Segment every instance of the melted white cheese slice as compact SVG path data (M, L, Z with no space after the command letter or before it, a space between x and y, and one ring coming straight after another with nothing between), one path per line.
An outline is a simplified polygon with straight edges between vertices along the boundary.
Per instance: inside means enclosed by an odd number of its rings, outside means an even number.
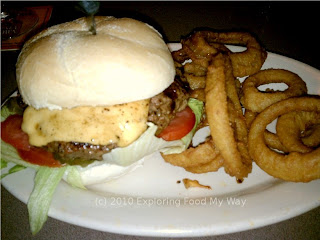
M82 142L97 145L106 145L114 143L121 147L127 146L136 140L147 128L146 122L148 116L149 100L142 100L134 102L106 107L78 107L70 109L56 110L41 109L37 110L32 107L28 107L24 113L22 126L22 130L28 134L30 144L36 146L44 146L53 141L78 142Z

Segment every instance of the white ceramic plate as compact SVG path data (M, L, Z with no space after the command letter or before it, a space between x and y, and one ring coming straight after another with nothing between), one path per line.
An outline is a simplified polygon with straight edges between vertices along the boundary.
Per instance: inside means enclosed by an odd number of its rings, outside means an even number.
M280 181L269 176L261 170L254 164L252 172L242 184L237 184L234 178L229 177L222 168L217 172L198 175L186 172L181 168L172 166L164 162L159 154L155 154L146 158L144 166L121 178L108 183L94 186L88 191L73 188L64 182L59 184L53 198L49 214L53 218L73 224L98 230L124 234L148 236L169 236L174 237L216 235L248 230L285 220L303 213L320 205L320 180L304 183L293 183ZM320 94L320 72L312 67L285 57L269 53L267 60L262 68L281 68L293 71L302 77L307 83L310 94ZM6 177L2 181L3 186L18 199L26 203L33 187L34 170L27 169ZM202 189L185 189L182 183L177 183L184 178L197 179L200 183L211 186L212 190ZM170 44L171 49L178 49L180 44Z

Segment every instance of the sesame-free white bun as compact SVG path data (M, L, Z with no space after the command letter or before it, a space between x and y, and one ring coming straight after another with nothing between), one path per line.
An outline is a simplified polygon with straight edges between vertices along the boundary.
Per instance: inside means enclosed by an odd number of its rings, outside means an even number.
M158 32L149 25L136 20L125 18L103 17L95 17L97 35L93 35L89 30L91 24L87 18L81 18L74 21L53 26L41 32L26 42L19 56L16 67L17 79L19 90L26 104L30 105L37 109L42 108L56 109L69 108L80 106L102 106L120 104L150 98L163 91L173 82L175 73L174 64L169 49Z

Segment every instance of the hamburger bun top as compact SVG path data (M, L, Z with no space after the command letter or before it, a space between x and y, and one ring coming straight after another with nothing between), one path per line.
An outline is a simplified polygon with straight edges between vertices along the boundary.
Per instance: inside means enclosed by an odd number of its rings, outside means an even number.
M105 106L125 103L150 98L163 91L173 82L175 73L174 64L169 49L158 32L150 26L139 21L127 18L117 19L113 17L102 17L95 17L97 34L93 35L89 30L89 23L87 18L81 18L74 21L61 24L51 27L41 32L26 42L19 56L16 67L17 79L19 90L25 103L37 109L44 108L54 109L71 108L79 106Z

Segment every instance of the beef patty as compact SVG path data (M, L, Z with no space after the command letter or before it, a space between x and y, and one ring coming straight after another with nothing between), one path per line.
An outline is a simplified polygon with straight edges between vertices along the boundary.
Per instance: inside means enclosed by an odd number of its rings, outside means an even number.
M187 89L177 78L168 88L161 93L151 98L148 116L148 121L153 123L158 126L157 134L161 132L169 123L174 117L176 113L182 110L186 107L189 96Z
M187 89L177 78L165 91L151 98L149 108L148 117L148 121L153 123L158 126L158 130L156 134L160 133L169 123L174 117L176 113L182 110L186 107L189 96ZM70 165L80 165L85 166L96 160L102 160L102 155L109 152L118 146L116 144L102 145L93 145L88 143L68 142L55 141L50 143L45 147L48 151L53 153L56 159L63 163L67 163Z

